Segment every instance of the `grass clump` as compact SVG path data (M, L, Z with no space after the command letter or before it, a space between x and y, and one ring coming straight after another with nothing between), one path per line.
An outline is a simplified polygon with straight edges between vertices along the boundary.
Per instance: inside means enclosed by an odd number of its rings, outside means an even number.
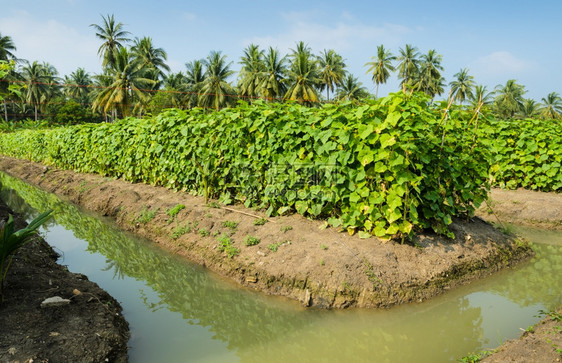
M267 248L274 252L277 252L278 248L285 244L290 244L292 243L288 240L286 240L284 241L270 244L266 247L269 247Z
M205 228L202 228L198 230L198 234L202 237L206 237L210 235L210 231L209 230Z
M135 222L143 224L145 224L151 221L155 216L159 209L159 208L156 209L152 211L148 210L145 206L143 208L137 217L136 216Z
M177 239L184 234L186 234L192 232L193 228L190 222L187 223L187 224L180 226L177 227L172 231L171 236L172 239Z
M169 222L175 218L179 212L185 208L185 205L181 204L177 204L177 205L172 208L171 208L168 210L166 212L170 218L168 221Z

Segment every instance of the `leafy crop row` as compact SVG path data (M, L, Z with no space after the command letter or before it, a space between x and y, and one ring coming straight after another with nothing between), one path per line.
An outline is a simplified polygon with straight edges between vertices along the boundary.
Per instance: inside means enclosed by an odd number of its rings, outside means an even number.
M314 218L325 218L330 225L358 233L363 237L371 235L383 236L408 235L416 228L432 228L441 233L448 233L447 227L453 216L471 212L486 198L489 166L488 150L480 146L470 123L461 119L443 118L428 107L428 99L422 95L405 95L398 93L368 105L356 106L351 104L327 105L321 108L309 108L295 104L276 104L256 103L209 113L196 109L189 111L170 110L150 119L127 119L111 124L90 124L47 130L24 131L3 135L0 141L0 153L84 172L91 172L193 192L209 198L219 198L224 203L237 202L264 208L272 215L295 212Z
M556 120L548 121L528 120L490 121L481 129L483 134L482 140L487 141L493 157L491 171L492 184L505 188L514 189L519 187L544 191L560 191L562 187L562 122Z

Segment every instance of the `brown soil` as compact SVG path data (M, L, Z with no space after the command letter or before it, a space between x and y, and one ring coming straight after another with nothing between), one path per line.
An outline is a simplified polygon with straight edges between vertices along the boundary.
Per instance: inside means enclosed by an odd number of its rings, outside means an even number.
M515 190L491 189L489 204L484 203L477 211L477 215L493 223L499 223L498 220L504 223L512 223L550 229L562 229L562 194L556 193L547 193L521 189Z
M562 306L557 309L558 321L550 315L534 326L532 330L525 331L519 339L509 341L497 349L495 353L483 359L482 362L490 363L509 362L517 362L521 363L534 362L562 362L562 321L558 319L562 316Z
M4 291L4 301L0 303L0 362L127 362L127 343L129 336L128 324L122 316L120 305L96 284L90 281L84 275L71 273L64 267L56 263L57 255L43 239L38 236L17 251L7 275ZM46 299L55 296L71 300L70 304L63 306L42 308L41 303ZM7 220L9 214L15 214L0 200L0 220ZM16 216L16 229L24 227L26 223Z
M451 228L457 237L454 241L429 233L417 237L415 244L402 244L398 241L384 241L374 238L363 240L332 229L321 229L323 222L308 220L298 215L271 218L263 225L254 225L259 218L265 218L265 213L246 209L240 206L214 208L204 205L202 198L157 187L106 178L96 175L76 173L16 159L0 157L0 169L10 174L86 208L114 218L121 227L150 239L161 245L243 285L271 294L285 296L300 301L303 305L327 308L364 307L387 307L397 304L424 300L471 280L494 272L528 258L532 253L528 247L513 240L479 218L468 221L455 220ZM228 236L239 253L231 258L219 249L218 238L223 235ZM173 239L172 234L181 226L190 226L192 230ZM260 244L246 247L243 242L248 236L258 237ZM186 205L173 219L166 213L179 204ZM156 211L154 218L142 218L146 211ZM228 227L229 222L236 224L235 228Z

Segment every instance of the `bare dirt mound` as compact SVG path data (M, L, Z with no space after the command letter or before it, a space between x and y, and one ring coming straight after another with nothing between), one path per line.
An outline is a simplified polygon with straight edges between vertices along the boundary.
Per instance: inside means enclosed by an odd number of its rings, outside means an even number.
M299 301L304 305L327 308L364 307L387 307L397 304L424 300L458 285L491 273L529 257L532 253L524 243L517 242L478 218L467 221L456 220L451 227L457 238L453 241L431 233L418 236L414 243L402 244L398 241L384 241L374 238L363 240L332 229L322 229L323 222L308 220L298 215L284 217L266 218L264 213L237 206L221 206L216 203L204 204L203 198L152 186L61 170L30 162L3 157L0 160L0 169L10 174L86 208L114 218L121 227L139 234L244 285L270 294L286 296Z
M16 254L7 276L4 291L4 301L0 303L0 362L7 362L127 362L127 343L129 336L128 324L122 316L120 304L110 296L96 284L90 281L84 275L71 273L64 267L56 263L57 255L41 237L34 237L33 241L22 247ZM63 306L41 307L43 300L56 296L70 300L69 304ZM0 220L6 220L13 212L0 200ZM24 222L16 217L17 229L24 227Z
M562 229L562 194L540 192L522 189L512 190L498 189L496 188L491 190L490 199L487 204L483 204L477 211L477 215L493 223L498 223L498 219L504 223L512 223L550 229Z
M482 362L490 363L509 362L517 362L521 363L534 362L562 362L562 307L559 307L557 311L548 316L536 325L526 330L519 339L509 341L496 350L496 352L482 360Z

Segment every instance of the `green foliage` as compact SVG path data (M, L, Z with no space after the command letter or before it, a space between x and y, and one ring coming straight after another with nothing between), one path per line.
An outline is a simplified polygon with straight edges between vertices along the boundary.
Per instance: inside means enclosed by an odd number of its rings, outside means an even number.
M234 221L230 221L226 220L228 221L223 221L222 224L223 227L229 228L233 230L237 230L236 229L239 223Z
M490 351L484 350L478 353L472 353L466 356L459 359L459 362L466 363L475 363L479 362L484 358L489 355L493 353L493 351Z
M260 239L256 237L252 236L247 236L244 240L244 245L248 246L252 246L256 245L260 243Z
M284 244L288 242L289 241L284 241L280 242L274 243L268 245L268 249L269 249L274 252L277 252L278 248L282 246Z
M422 94L406 95L398 93L359 107L348 103L311 108L295 104L278 104L256 101L251 106L241 103L238 107L212 112L195 109L188 111L170 110L150 119L126 119L110 124L87 124L49 130L25 131L9 134L0 140L0 153L82 172L89 172L188 191L211 198L243 203L247 207L265 207L269 216L295 212L311 218L326 218L331 226L364 236L371 235L386 237L411 234L414 228L431 228L440 233L447 233L452 216L471 214L487 195L489 159L487 151L474 136L472 125L461 117L453 115L443 123L440 112L428 107L429 99Z
M558 312L555 310L554 309L550 310L545 310L541 309L540 311L539 309L539 317L549 317L551 320L559 322L562 321L562 313Z
M178 204L166 211L166 212L172 219L176 217L179 212L185 208L185 205L181 204Z
M134 221L134 222L138 223L145 224L151 221L155 216L158 211L158 207L156 210L151 211L149 210L145 207L143 207L143 208L139 214Z
M188 233L192 232L193 228L193 227L190 222L188 222L184 225L178 226L172 231L171 236L172 239L177 239L183 235Z
M266 224L268 220L265 218L258 218L260 219L255 219L253 222L254 225L256 226L260 226Z
M199 235L202 237L206 237L210 235L210 231L209 230L205 228L202 228L198 230Z
M288 226L283 226L281 227L281 231L285 233L288 231L292 230L293 228L292 226L286 225Z
M232 241L231 240L228 236L222 235L222 236L218 238L219 243L218 247L218 251L225 252L229 258L233 258L235 256L239 254L240 250L232 245Z
M4 122L0 123L0 132L12 132L24 130L32 130L45 129L49 128L49 122L43 120L35 121L28 119L21 121L12 121Z
M527 119L523 120L496 121L492 120L488 122L480 129L485 138L485 141L492 153L492 160L491 175L492 183L503 188L511 189L522 188L545 191L560 191L562 187L562 121L558 120L544 121Z
M31 237L36 234L37 229L44 223L46 222L53 210L48 210L37 217L26 227L17 231L15 231L14 221L12 215L9 215L8 220L0 222L0 295L2 294L4 284L14 253L25 244L30 241Z
M63 101L62 106L57 103L48 106L47 113L55 115L49 120L61 125L66 125L83 123L99 121L99 119L94 115L89 107L85 107L73 100Z

